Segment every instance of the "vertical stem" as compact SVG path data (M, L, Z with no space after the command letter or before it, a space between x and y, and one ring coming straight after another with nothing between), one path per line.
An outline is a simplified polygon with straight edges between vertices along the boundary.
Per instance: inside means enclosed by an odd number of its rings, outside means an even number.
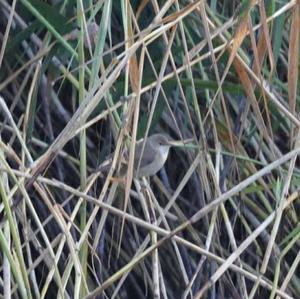
M84 83L84 78L85 74L84 67L85 60L84 53L84 10L83 5L81 0L77 0L77 21L79 29L78 44L79 75L79 88L78 92L79 100L79 106L84 99L85 94L84 93L85 88ZM84 129L80 134L80 187L82 191L85 189L86 183L86 132ZM80 258L82 269L83 276L85 280L87 277L87 263L88 247L87 241L84 241L80 249ZM83 201L80 210L80 229L82 233L86 225L86 201ZM82 298L85 294L83 283L82 284L80 297Z

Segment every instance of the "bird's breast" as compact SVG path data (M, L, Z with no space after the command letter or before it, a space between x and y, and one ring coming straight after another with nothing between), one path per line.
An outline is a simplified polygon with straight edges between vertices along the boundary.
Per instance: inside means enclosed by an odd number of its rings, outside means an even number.
M157 173L163 166L167 159L169 150L169 147L163 147L165 146L161 147L160 147L155 156L155 157L152 162L140 168L139 171L138 175L139 177L144 176L151 176Z
M161 146L159 150L159 155L160 155L159 159L163 162L161 163L164 164L168 156L169 151L169 147L167 146Z

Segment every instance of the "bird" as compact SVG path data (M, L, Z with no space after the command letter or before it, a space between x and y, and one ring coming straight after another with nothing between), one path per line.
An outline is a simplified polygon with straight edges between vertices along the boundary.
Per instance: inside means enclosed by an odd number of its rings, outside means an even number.
M148 136L145 143L144 150L143 149L144 138L136 142L134 158L133 169L133 177L136 178L147 177L155 175L164 165L168 157L170 148L172 146L171 139L168 135L159 133ZM111 168L112 158L103 163L99 166L97 171L104 172L108 171ZM125 176L128 169L126 163L122 163L120 170L120 175ZM129 154L127 150L124 155L128 163Z
M152 176L156 174L164 165L168 157L170 148L171 147L170 140L170 136L163 134L155 134L148 137L145 144L144 151L142 151L143 147L144 140L138 141L136 145L134 159L134 177ZM140 160L141 160L140 165L138 165Z

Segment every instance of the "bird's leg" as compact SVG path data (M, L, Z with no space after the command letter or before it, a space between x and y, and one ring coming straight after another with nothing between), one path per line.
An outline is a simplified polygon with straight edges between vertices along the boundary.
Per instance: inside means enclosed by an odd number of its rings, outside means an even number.
M150 180L149 182L149 178L145 177L143 177L139 180L140 184L140 189L143 194L144 194L148 191Z
M140 184L141 190L143 193L147 190L147 184L142 180L140 180Z

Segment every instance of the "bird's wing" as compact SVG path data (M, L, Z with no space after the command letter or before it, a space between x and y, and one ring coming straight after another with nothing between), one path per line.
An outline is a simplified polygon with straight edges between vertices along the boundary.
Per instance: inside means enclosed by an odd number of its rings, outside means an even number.
M140 163L140 168L142 168L150 164L154 161L155 157L155 153L154 149L150 146L144 147L143 155L142 159ZM143 145L143 141L138 141L140 142L137 142L135 150L134 165L135 168L139 166L138 165L140 158L141 153Z

